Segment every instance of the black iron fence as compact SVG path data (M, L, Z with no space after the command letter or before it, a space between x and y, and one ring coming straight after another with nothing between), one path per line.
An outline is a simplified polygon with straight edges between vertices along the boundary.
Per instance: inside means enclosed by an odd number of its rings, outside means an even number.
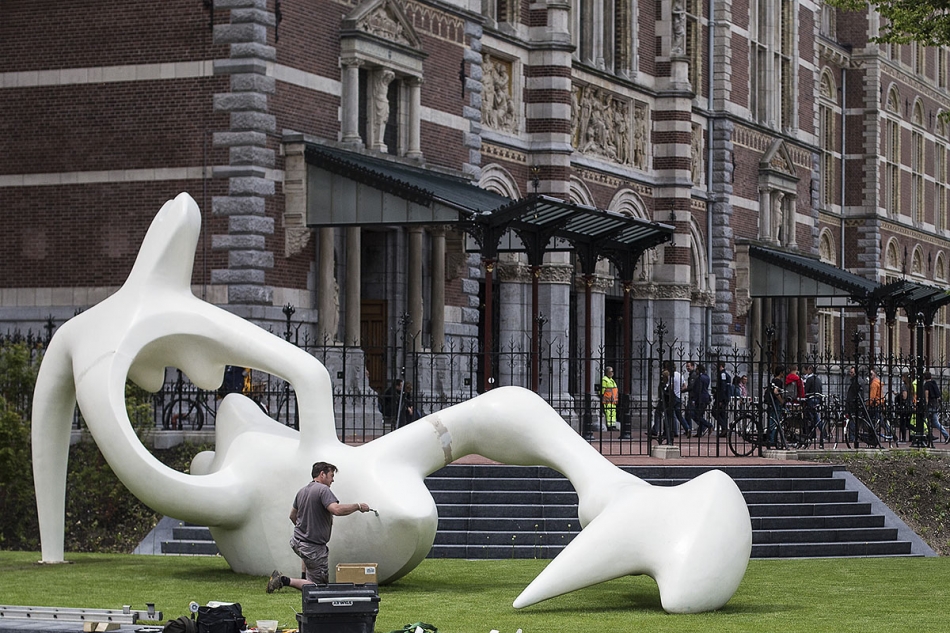
M917 418L930 420L930 415L901 398L908 376L919 374L923 366L920 357L855 355L840 357L812 355L793 357L774 351L772 337L750 350L710 348L688 349L677 341L664 341L665 329L659 323L653 340L638 341L628 353L619 347L602 347L591 355L572 353L565 341L545 340L536 353L528 343L506 342L491 356L487 378L482 351L474 344L435 351L416 349L416 341L402 335L391 347L357 347L300 340L299 329L288 327L285 336L326 365L332 379L335 422L339 436L347 443L364 443L426 415L477 396L487 383L493 388L512 384L537 391L571 426L604 454L648 454L657 441L678 446L683 455L729 456L735 453L729 442L729 427L738 419L753 416L762 432L755 448L767 448L769 423L765 390L776 366L798 367L801 375L811 366L821 381L823 396L811 412L803 402L799 417L820 429L800 429L828 448L850 446L847 404L852 367L856 367L864 405L861 415L873 421L882 446L921 439ZM300 426L294 391L286 381L262 372L229 367L222 387L214 391L199 390L183 373L171 368L162 390L150 396L155 429L192 431L213 430L220 402L230 393L240 393L256 402L267 415L292 428ZM709 402L702 413L685 392L678 407L687 424L681 424L676 404L662 387L670 385L663 369L680 373L685 383L688 364L704 368L709 380ZM943 396L935 422L946 418L950 371L944 362L929 367ZM619 396L615 406L603 406L600 384L606 366L612 366ZM881 399L869 403L868 371L873 367L881 382ZM16 339L27 343L34 360L46 341L33 335ZM723 385L723 375L742 382L734 388ZM698 437L700 417L712 430ZM854 433L857 444L869 444L870 437ZM403 381L403 392L392 390L396 379ZM0 345L11 345L15 337L0 338ZM716 394L730 394L729 400L717 399ZM939 431L931 423L927 434ZM616 417L615 431L607 428ZM83 427L77 414L76 427Z

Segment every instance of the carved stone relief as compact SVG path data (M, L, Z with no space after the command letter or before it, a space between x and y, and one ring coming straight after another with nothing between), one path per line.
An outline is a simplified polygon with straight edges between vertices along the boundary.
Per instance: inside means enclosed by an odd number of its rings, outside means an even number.
M412 44L407 36L402 22L392 8L388 2L382 4L374 11L362 17L357 23L357 28L372 35L395 42L407 45Z
M694 185L701 186L703 182L705 169L704 150L704 135L702 126L695 124L692 127L691 154L690 160L691 174L691 179Z
M607 91L591 86L575 86L572 92L572 142L575 148L582 153L602 157L620 164L631 164L632 154L636 151L636 141L631 138L631 103L615 97ZM636 121L634 121L634 133L636 133Z
M482 124L492 129L512 133L517 133L519 126L519 119L513 93L512 78L512 66L511 62L495 58L486 53L483 57L483 97Z

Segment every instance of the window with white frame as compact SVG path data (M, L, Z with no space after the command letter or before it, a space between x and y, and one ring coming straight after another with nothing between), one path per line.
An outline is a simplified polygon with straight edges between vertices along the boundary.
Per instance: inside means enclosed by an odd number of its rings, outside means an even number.
M917 43L912 44L913 62L914 73L921 78L925 76L926 68L926 50L923 44Z
M949 190L948 185L947 158L948 150L946 143L946 128L944 122L938 119L934 149L935 183L934 225L936 230L941 231L947 229L947 208Z
M798 0L753 0L750 5L750 111L753 119L762 124L779 127L785 131L796 128L797 75L796 40L797 19L795 14Z
M884 155L885 165L884 202L885 209L889 215L896 216L900 211L900 144L901 128L898 118L900 111L898 92L893 88L889 93L887 104L887 112L889 116L885 118L884 124L885 130L885 150Z
M924 137L922 128L923 122L923 110L921 105L918 101L914 107L913 120L914 128L912 132L912 172L911 179L912 185L911 210L913 221L919 225L923 223L925 218L924 189L925 174L924 147Z
M579 61L605 71L628 76L637 69L636 53L637 45L637 0L572 0L571 23L572 42L575 46L574 57Z
M936 71L936 83L939 88L946 89L948 88L948 47L940 47L936 49L937 70Z
M821 13L820 34L831 39L836 39L836 8L827 4L826 2L822 2L821 9Z
M822 206L827 207L835 203L837 196L837 186L836 169L841 156L837 149L837 137L835 127L837 114L840 110L835 100L837 93L832 76L829 72L823 72L821 78L819 96L819 121L820 161L820 198Z

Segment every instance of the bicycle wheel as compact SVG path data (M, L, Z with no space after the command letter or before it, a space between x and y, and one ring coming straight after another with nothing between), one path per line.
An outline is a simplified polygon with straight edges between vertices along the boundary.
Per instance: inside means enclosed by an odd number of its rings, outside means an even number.
M796 449L805 448L808 444L805 433L805 423L803 417L799 414L794 414L783 419L783 430L787 447L790 449Z
M174 399L166 409L163 416L163 428L167 430L175 430L184 428L186 424L191 424L195 430L199 430L203 427L204 421L204 413L201 408L195 401L183 397Z
M738 456L750 456L755 450L759 438L755 420L753 416L748 414L741 414L730 424L728 435L728 444L731 451Z

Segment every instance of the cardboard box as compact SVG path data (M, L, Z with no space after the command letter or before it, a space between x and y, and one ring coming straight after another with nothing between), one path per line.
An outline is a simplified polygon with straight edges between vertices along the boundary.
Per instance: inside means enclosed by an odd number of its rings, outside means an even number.
M335 583L378 584L377 575L377 563L340 563L336 565L336 572Z

